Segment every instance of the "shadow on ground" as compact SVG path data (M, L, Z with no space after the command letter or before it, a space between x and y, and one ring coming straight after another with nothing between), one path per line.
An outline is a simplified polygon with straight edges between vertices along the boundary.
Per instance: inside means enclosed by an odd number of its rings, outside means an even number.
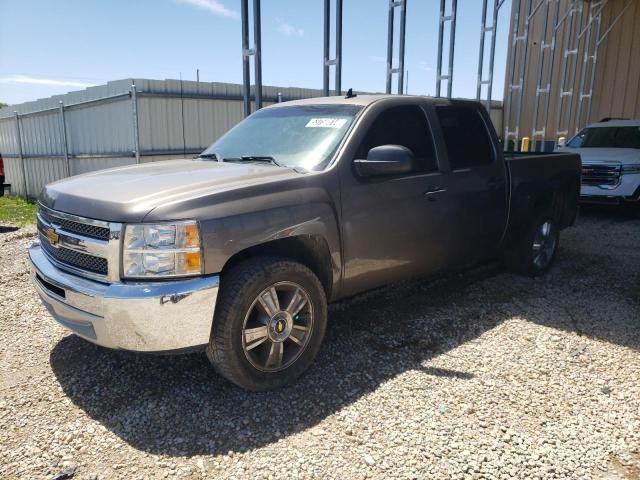
M230 384L213 372L203 354L163 357L112 351L94 346L74 336L67 336L57 344L50 355L51 366L65 392L74 403L135 448L152 453L186 456L250 450L312 427L328 416L375 389L383 382L405 371L418 370L427 375L450 378L463 382L473 378L473 373L424 366L425 361L475 338L516 314L527 320L640 350L640 327L637 322L607 314L611 297L603 296L601 311L581 312L579 295L593 295L593 288L619 295L618 286L629 283L628 272L618 268L596 248L582 247L581 233L568 230L553 273L538 279L522 278L503 272L498 266L488 266L433 282L412 282L385 288L332 306L324 346L310 372L293 385L278 391L265 393L247 393ZM583 221L589 228L603 222L624 222L627 218L602 220L599 213L590 213ZM576 291L575 303L567 302L567 294ZM540 301L551 307L551 314L540 308ZM635 302L635 319L640 318L640 306Z
M7 233L11 233L16 231L19 230L19 227L10 225L0 225L0 234Z

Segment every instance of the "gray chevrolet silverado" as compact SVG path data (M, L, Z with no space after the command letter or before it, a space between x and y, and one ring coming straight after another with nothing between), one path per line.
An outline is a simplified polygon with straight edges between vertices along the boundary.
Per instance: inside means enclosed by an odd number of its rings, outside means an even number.
M275 388L292 381L310 367L319 350L327 322L327 303L409 277L430 276L500 258L514 271L537 276L550 268L558 247L559 232L574 222L580 187L580 157L570 153L504 156L486 110L476 102L408 96L347 96L288 102L264 108L245 119L196 158L112 169L74 177L45 186L39 198L38 223L39 241L29 249L35 287L54 319L81 337L104 347L149 352L204 350L220 375L251 391Z

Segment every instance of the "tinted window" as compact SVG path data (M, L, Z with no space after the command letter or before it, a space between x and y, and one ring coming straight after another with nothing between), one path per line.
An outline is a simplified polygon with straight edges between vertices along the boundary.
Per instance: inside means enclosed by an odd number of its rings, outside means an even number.
M450 166L452 170L491 164L493 160L493 148L491 139L480 113L475 108L463 106L445 106L435 108L440 122L448 155Z
M409 148L415 156L415 172L421 172L437 170L437 165L434 147L429 127L422 109L416 106L403 106L391 108L381 113L370 128L357 154L357 158L366 158L367 152L373 147L390 144L399 145Z
M574 148L640 148L640 127L634 126L628 127L604 127L584 128L581 132L568 142L567 146Z

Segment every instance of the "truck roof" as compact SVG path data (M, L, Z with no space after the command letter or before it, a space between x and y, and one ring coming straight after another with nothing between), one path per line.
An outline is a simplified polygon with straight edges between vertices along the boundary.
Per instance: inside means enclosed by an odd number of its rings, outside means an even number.
M587 128L613 127L640 127L640 118L635 120L612 120L594 123L587 126Z
M377 101L388 99L396 99L400 97L407 98L426 99L435 103L448 104L450 99L424 96L408 95L382 94L358 94L349 98L342 95L338 96L318 97L296 100L273 104L265 108L276 108L288 106L305 105L326 105L333 104L367 106Z

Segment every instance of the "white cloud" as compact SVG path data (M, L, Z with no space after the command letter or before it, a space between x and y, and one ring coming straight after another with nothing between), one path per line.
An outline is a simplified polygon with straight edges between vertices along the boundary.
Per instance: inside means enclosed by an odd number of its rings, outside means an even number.
M240 14L235 10L228 8L224 5L218 0L175 0L179 3L186 4L199 8L206 10L215 15L229 18L238 19Z
M94 86L95 84L77 81L61 80L46 78L40 78L21 75L10 75L8 76L0 77L0 84L18 84L41 85L60 87L69 87L84 88Z
M304 37L304 29L295 27L287 23L280 23L276 30L283 35L287 36Z

